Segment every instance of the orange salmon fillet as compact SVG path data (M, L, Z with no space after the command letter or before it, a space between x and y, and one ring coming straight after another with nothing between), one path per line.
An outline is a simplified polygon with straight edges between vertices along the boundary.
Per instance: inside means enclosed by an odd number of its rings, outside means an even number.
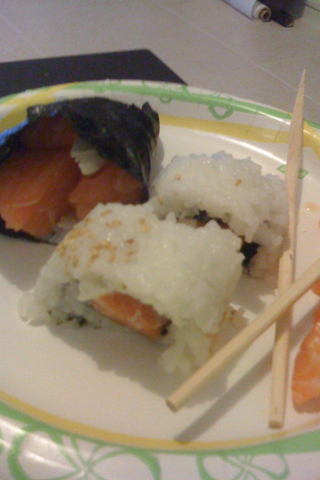
M22 230L36 237L43 237L51 233L55 224L64 216L72 212L72 207L68 201L70 191L76 186L80 179L81 175L80 169L65 150L31 150L14 154L6 161L0 165L0 211L7 228L17 231Z
M134 204L139 203L142 195L142 186L140 182L129 173L111 161L107 160L101 169L95 174L88 176L82 176L81 180L74 190L70 193L70 202L74 207L76 212L77 218L82 219L99 203L105 204L110 203Z
M320 296L320 279L316 281L311 288L311 291L317 295Z
M99 203L117 202L127 204L139 203L142 196L143 190L141 183L129 173L111 161L107 161L97 173L89 176L83 176L76 162L69 154L77 136L70 121L61 115L57 115L53 117L44 117L34 124L29 125L27 129L22 132L20 139L21 149L12 155L0 165L0 214L5 222L6 228L24 232L39 238L49 235L62 217L71 214L78 219L82 219Z
M116 293L107 294L92 301L92 306L98 311L110 319L127 326L139 332L152 339L158 338L165 328L168 323L168 319L164 316L160 316L151 305L146 305L126 294L115 292Z
M53 117L46 117L39 119L36 123L28 125L28 128L20 135L20 142L21 146L30 149L71 149L77 136L76 132L74 130L70 121L61 115L57 115Z
M294 404L301 405L309 401L320 397L320 307L317 307L315 314L315 323L313 327L302 342L300 349L295 360L292 384L292 393Z

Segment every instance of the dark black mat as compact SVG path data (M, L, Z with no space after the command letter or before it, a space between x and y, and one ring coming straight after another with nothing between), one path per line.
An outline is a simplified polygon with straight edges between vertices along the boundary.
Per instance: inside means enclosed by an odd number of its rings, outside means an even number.
M0 97L29 89L77 81L101 80L106 79L120 79L162 81L177 83L186 83L149 50L133 50L127 51L70 56L0 63Z

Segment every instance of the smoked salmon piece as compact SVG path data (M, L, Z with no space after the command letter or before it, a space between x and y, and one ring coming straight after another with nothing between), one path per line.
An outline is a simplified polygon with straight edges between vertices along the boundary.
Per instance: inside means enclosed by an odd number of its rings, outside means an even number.
M0 211L7 228L17 232L21 230L35 237L45 237L51 233L56 223L63 217L73 212L73 206L68 202L70 191L75 188L81 177L80 169L70 156L66 150L59 149L57 150L30 150L13 154L6 162L0 164Z
M41 118L35 123L29 125L27 129L21 132L19 142L21 146L27 149L71 149L77 137L77 134L69 120L61 115L57 115L53 117L45 117Z
M136 204L140 202L143 192L143 187L141 183L129 173L113 162L106 160L105 164L97 173L87 176L83 176L78 184L70 195L70 203L74 206L77 218L82 219L99 203L105 204L109 203Z
M159 116L147 102L141 108L101 97L84 98L65 100L49 104L32 106L27 109L27 119L12 129L0 134L0 232L10 234L16 232L17 237L24 233L42 239L52 233L57 223L65 216L71 214L75 220L82 219L94 207L99 203L117 202L122 203L140 203L147 199L151 159L155 150L159 133ZM71 157L72 148L78 139L90 145L106 162L98 172L89 176L83 175L75 159Z
M104 295L92 301L92 306L98 311L110 319L129 327L139 332L152 339L157 339L165 330L168 320L165 316L160 316L151 305L144 304L129 295L116 292Z
M316 281L311 288L311 291L317 295L320 296L320 279Z
M142 184L130 174L111 161L107 161L97 173L89 176L83 176L77 164L69 154L69 150L59 149L29 150L14 154L5 162L0 165L0 211L7 228L17 231L23 231L33 236L41 238L49 235L63 216L72 215L81 220L99 203L105 204L110 202L139 204L143 191Z
M292 384L292 394L293 400L296 405L301 405L311 400L320 398L320 307L319 305L315 312L315 324L302 342L300 349L295 360Z

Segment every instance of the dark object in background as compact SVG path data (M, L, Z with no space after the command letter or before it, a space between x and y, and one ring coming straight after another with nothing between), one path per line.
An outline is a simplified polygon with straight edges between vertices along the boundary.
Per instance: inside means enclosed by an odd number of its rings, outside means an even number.
M273 10L271 16L271 20L273 20L282 26L287 27L292 27L294 24L294 17L291 15L282 10L279 11L275 10Z
M301 18L303 14L305 6L305 0L261 0L263 4L269 7L272 13L271 16L271 20L273 20L285 27L293 27L295 19Z
M95 80L116 79L159 81L186 84L183 80L149 50L137 50L78 55L30 60L26 60L0 63L0 97L21 92L26 90L65 83Z

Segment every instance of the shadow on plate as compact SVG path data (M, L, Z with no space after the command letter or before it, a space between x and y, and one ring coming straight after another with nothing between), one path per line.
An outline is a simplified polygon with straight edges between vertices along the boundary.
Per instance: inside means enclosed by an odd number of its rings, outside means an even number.
M259 362L253 365L251 369L230 388L224 391L220 397L200 416L177 435L174 439L182 443L187 443L191 441L196 441L208 431L239 402L255 387L256 383L262 380L271 371L272 355L271 348L260 360ZM309 331L312 315L309 311L292 329L291 340L291 349L293 349ZM195 402L201 398L210 398L210 391L215 391L219 389L221 379L217 378L210 383L194 401ZM308 412L314 412L317 405L319 412L320 402L310 402ZM250 412L251 418L262 413L259 405L257 405L257 412ZM223 372L224 379L230 370L233 365L229 365L228 369ZM291 391L289 382L288 393L288 402L290 401ZM267 416L269 412L262 412L265 416L267 425L268 420ZM232 363L235 364L236 360Z
M166 374L159 364L159 358L166 347L161 341L152 341L137 333L111 322L101 328L93 328L87 325L79 326L74 322L70 322L60 325L49 325L48 327L52 335L58 338L69 347L82 352L96 363L98 369L102 371L113 372L120 377L128 378L132 381L137 382L144 388L155 393L164 399L182 383L187 378L182 374ZM214 384L214 388L207 389L190 402L192 406L221 397L226 391L228 372L233 368L234 362L225 371ZM242 321L238 320L235 327L231 322L222 324L220 333L216 338L213 349L216 350L238 333L249 319L245 316ZM257 282L245 277L243 279L242 300L254 291L254 297L264 294L269 292L261 282ZM251 308L252 312L259 311L265 307L265 301L261 299L244 306ZM10 276L19 278L14 268ZM31 283L35 281L37 267L33 274ZM30 328L37 328L37 325L31 323ZM15 249L10 253L14 257ZM38 265L39 269L41 265L40 259ZM238 291L239 301L241 296ZM26 268L27 264L22 267Z
M274 291L268 287L265 283L257 279L253 279L247 275L242 275L241 279L233 297L233 302L248 311L255 315L261 312L266 306L266 300L267 296L274 297Z
M0 257L0 273L7 281L16 286L22 291L27 291L33 287L38 276L41 268L49 258L53 251L53 246L46 244L41 244L36 242L8 237L1 235L0 238L1 251L2 253Z
M82 351L87 355L96 363L99 370L114 372L117 376L129 378L131 381L138 382L145 388L165 398L184 378L180 374L168 375L162 370L158 363L158 358L165 347L159 342L153 341L124 327L112 324L105 327L93 328L87 325L81 326L76 325L72 322L59 325L52 325L48 327L51 333L73 348Z
M113 372L120 377L126 377L133 381L138 382L145 388L155 393L164 399L186 379L185 375L178 373L167 375L159 364L159 358L166 347L161 341L153 341L135 332L111 322L100 328L93 328L87 325L81 326L71 322L60 325L52 325L48 327L51 333L73 348L80 350L94 360L100 370ZM244 327L248 319L244 316L241 321L237 320L236 325L229 321L222 324L220 332L216 337L213 347L213 351L217 350L239 332L239 329ZM209 399L214 399L224 394L226 388L228 373L232 367L233 363L219 378L212 389L208 389L191 402L191 405L201 404ZM266 304L261 300L260 308Z

